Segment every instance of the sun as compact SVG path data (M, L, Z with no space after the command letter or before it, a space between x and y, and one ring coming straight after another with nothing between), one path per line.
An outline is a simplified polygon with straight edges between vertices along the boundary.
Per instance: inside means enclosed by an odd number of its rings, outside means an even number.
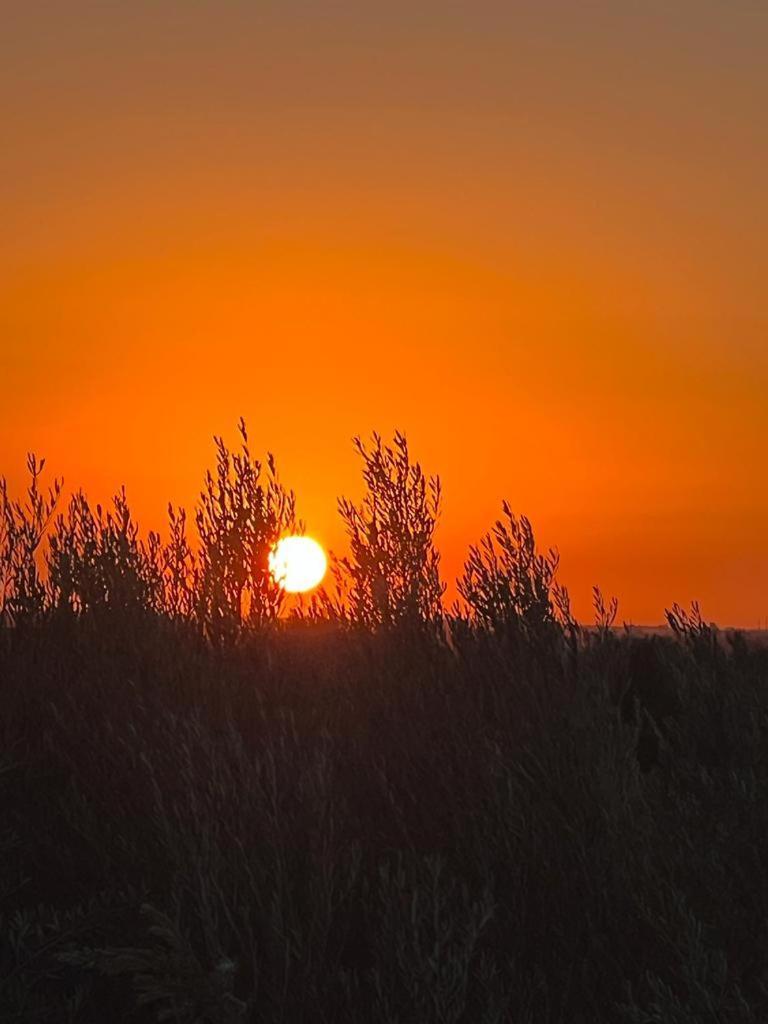
M278 585L288 593L299 593L311 590L321 582L327 570L327 557L321 546L310 537L294 535L281 538L270 553L268 559L270 572Z

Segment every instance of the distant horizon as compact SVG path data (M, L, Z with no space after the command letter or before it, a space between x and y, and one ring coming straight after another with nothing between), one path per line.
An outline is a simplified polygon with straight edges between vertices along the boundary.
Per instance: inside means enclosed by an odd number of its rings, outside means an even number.
M560 557L559 581L568 588L576 619L582 627L590 629L593 622L592 587L598 586L607 600L614 597L618 600L618 611L612 630L620 631L627 627L638 631L668 633L673 632L664 617L666 610L676 605L686 610L694 603L700 607L703 620L723 632L730 630L753 634L768 632L768 616L754 616L751 621L731 622L713 617L695 593L672 596L664 602L658 617L639 621L625 614L621 592L611 592L597 579L592 580L587 594L576 592L569 581L567 560L558 544L539 541L537 524L532 522L540 552L554 548ZM200 496L200 488L188 504L170 499L163 501L163 517L147 524L132 502L130 488L121 482L105 496L91 497L86 487L68 486L67 479L57 472L46 456L31 451L26 454L44 461L44 471L40 478L41 489L46 493L56 480L63 485L57 505L57 514L65 511L74 494L82 493L94 512L99 505L105 513L110 510L114 497L124 490L141 539L146 539L150 531L157 532L164 540L167 536L167 511L169 506L187 511L193 549L196 547L194 532L194 510ZM440 546L438 519L437 549L441 556L441 577L446 587L443 602L444 612L449 613L458 597L456 584L470 548L481 540L481 535L467 539L461 561L453 570L447 570ZM349 552L337 511L337 537L340 541L336 547L327 545L326 535L317 531L301 514L301 495L297 494L297 520L305 532L320 542L330 560L342 558ZM7 473L0 464L0 479L7 481L9 498L24 503L27 477L23 472ZM502 498L495 514L487 523L483 535L490 533L501 512ZM249 448L253 456L266 466L268 452L261 456L249 439ZM292 485L281 472L279 459L275 459L278 476L290 491ZM307 595L287 594L288 607ZM209 466L202 467L199 477L200 485ZM330 573L318 590L331 583ZM513 509L517 515L528 515L524 509ZM359 492L361 486L357 481L351 492ZM418 452L413 452L414 459L418 461Z

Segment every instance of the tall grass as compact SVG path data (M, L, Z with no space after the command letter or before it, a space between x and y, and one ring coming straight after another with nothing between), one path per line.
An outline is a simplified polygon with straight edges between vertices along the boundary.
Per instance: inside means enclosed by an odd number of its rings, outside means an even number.
M253 460L243 426L243 448L233 455L221 441L193 517L171 508L167 536L141 536L122 491L109 510L94 508L78 493L60 513L61 485L43 490L40 463L30 459L30 492L17 502L0 490L0 1020L47 1022L448 1022L452 1024L762 1022L768 1017L768 653L736 634L720 635L695 608L669 610L670 635L644 638L615 630L616 606L595 592L596 628L576 624L557 576L556 553L538 553L531 524L506 507L492 534L470 551L460 585L461 605L445 612L433 533L440 491L412 462L404 440L360 446L367 488L362 504L340 506L350 532L350 554L337 567L339 590L303 617L280 617L280 596L265 573L269 545L296 521L293 496L280 485L273 463Z

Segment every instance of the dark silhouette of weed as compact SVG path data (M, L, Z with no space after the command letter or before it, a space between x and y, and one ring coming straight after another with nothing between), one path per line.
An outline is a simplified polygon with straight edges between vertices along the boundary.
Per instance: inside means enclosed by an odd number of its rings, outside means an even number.
M352 620L368 627L403 623L434 622L442 615L441 601L445 588L439 573L439 554L434 545L434 534L440 509L441 489L439 477L426 477L418 463L411 460L406 437L397 431L391 446L384 444L379 434L374 434L370 449L357 437L354 444L362 459L366 493L359 506L344 497L339 500L339 511L347 529L351 554L337 562L336 569Z
M277 618L282 604L283 592L269 571L268 555L280 536L295 529L295 497L279 482L273 457L268 455L266 468L250 454L246 426L241 418L240 425L242 444L240 453L232 453L221 438L215 438L217 456L215 472L208 471L195 518L200 543L198 558L198 591L196 595L196 615L212 638L230 637L244 624L260 626Z

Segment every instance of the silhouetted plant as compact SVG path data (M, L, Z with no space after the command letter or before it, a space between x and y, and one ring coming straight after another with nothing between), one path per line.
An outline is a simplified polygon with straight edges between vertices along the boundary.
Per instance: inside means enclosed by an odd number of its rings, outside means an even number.
M190 544L187 534L187 518L185 508L175 509L169 502L168 511L169 541L163 546L161 557L164 588L164 609L170 617L188 620L194 617L197 605L197 595L199 576L197 557Z
M411 460L405 434L396 431L392 446L383 444L381 436L374 432L370 448L357 436L354 444L363 461L363 477L367 491L360 505L342 497L337 504L349 537L350 554L336 563L337 575L345 588L350 613L354 621L371 627L407 622L430 622L438 619L442 612L441 600L445 588L439 574L440 555L434 545L434 534L441 506L441 487L439 477L426 477L419 463Z
M145 541L140 538L138 525L132 517L124 488L113 499L112 508L105 511L100 504L93 511L82 491L71 498L66 514L58 517L49 541L48 570L53 604L79 612L90 612L100 609L147 611L160 612L165 608L165 600L160 537L151 531Z
M689 612L677 603L673 604L672 609L665 609L665 616L670 627L677 636L690 641L695 641L709 638L713 630L712 624L706 623L703 619L698 601L693 601Z
M57 479L46 494L40 487L40 478L45 466L45 459L39 460L31 453L26 461L30 479L25 502L11 500L8 495L6 478L0 478L0 625L3 621L14 623L44 609L46 601L46 587L41 572L40 546L53 516L61 494L62 481Z
M232 637L243 623L259 626L276 618L282 605L283 592L270 573L268 562L269 553L282 534L295 530L295 499L292 491L287 491L279 481L272 455L268 455L266 469L250 455L246 426L242 418L239 426L242 442L240 453L232 453L221 437L216 437L216 471L207 473L195 517L200 543L197 562L198 568L197 614L206 632L213 638Z
M607 604L604 596L600 587L596 585L592 589L593 599L593 605L595 616L595 626L600 634L606 634L612 629L615 623L618 611L619 602L615 596L611 597Z
M554 547L544 554L537 551L533 528L528 518L515 516L506 500L502 506L505 519L498 519L491 532L485 535L478 544L470 547L463 574L458 581L458 591L469 607L476 623L495 630L517 628L536 635L543 627L558 621L558 610L561 621L572 622L567 592L555 582L560 557Z

